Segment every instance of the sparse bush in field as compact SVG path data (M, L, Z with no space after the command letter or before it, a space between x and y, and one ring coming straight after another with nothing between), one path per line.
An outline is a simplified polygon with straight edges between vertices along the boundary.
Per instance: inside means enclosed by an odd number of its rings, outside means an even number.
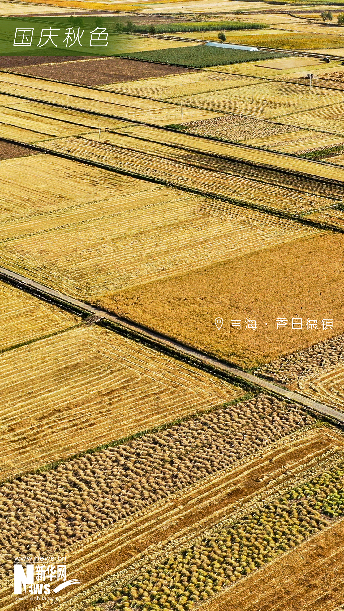
M225 42L226 41L226 37L224 33L225 32L219 32L218 34L218 38L221 42Z
M338 15L337 20L338 24L340 25L344 25L344 13L342 13Z
M332 21L333 20L333 16L331 11L327 10L328 11L323 11L321 14L321 16L324 22L328 21Z

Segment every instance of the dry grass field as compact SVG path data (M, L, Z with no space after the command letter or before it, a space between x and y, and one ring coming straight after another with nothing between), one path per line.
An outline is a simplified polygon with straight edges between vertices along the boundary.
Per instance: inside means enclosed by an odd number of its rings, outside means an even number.
M342 332L344 328L343 306L339 288L342 282L342 262L343 236L320 233L293 242L253 253L196 271L128 290L101 296L96 301L120 314L139 321L144 324L245 367L255 367L280 355L290 353ZM301 330L292 329L290 320L294 317L303 317L304 326ZM318 330L307 330L305 323L307 318L319 320ZM321 320L328 318L334 320L334 328L322 331ZM278 317L288 318L288 326L277 330L276 321ZM257 331L245 328L245 319L257 320ZM214 319L219 316L225 320L221 331L216 330ZM242 329L231 328L231 319L242 321Z
M243 394L241 389L171 359L129 340L102 329L86 325L6 352L1 355L2 381L0 387L2 424L0 458L2 480L99 445L168 423L182 417L209 409L234 399Z

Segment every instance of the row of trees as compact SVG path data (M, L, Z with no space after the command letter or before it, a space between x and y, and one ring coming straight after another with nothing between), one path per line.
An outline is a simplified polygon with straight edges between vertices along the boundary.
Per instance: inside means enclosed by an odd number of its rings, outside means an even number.
M321 13L321 16L324 22L329 21L333 21L333 15L331 11L327 10ZM342 13L337 16L337 21L339 25L343 25L344 23L344 14Z

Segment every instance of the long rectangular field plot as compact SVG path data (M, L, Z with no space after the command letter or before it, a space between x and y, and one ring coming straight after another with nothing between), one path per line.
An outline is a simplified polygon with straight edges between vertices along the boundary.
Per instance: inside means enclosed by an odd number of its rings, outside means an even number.
M153 427L171 422L181 417L220 405L244 394L242 390L127 339L122 338L110 331L86 325L60 335L51 337L0 355L2 376L0 386L1 423L0 466L2 479L103 444Z

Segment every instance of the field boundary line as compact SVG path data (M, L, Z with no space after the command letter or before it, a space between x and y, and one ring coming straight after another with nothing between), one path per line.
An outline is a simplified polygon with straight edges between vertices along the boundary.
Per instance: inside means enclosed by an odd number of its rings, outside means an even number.
M208 198L223 201L231 204L269 214L276 217L294 221L307 226L322 230L328 230L338 233L344 233L344 228L325 222L313 220L300 215L257 204L240 199L235 198L204 190L171 182L167 180L133 171L121 169L112 165L78 156L66 152L60 151L40 145L31 143L27 143L11 138L1 138L1 140L46 154L70 160L79 163L92 166L119 174L150 182ZM208 170L215 172L217 170ZM218 171L217 174L223 174ZM267 185L272 183L263 183ZM127 150L123 146L123 150ZM49 138L48 142L52 141Z
M294 402L310 411L328 419L338 425L344 426L344 413L305 396L298 392L289 390L268 380L243 370L223 360L181 342L176 339L160 333L141 324L119 316L85 302L81 301L0 266L0 278L6 282L16 286L44 300L80 315L89 314L101 319L97 324L108 326L118 333L147 344L155 350L166 352L175 358L188 362L193 366L207 370L216 375L226 378L251 389L257 387L284 400Z

